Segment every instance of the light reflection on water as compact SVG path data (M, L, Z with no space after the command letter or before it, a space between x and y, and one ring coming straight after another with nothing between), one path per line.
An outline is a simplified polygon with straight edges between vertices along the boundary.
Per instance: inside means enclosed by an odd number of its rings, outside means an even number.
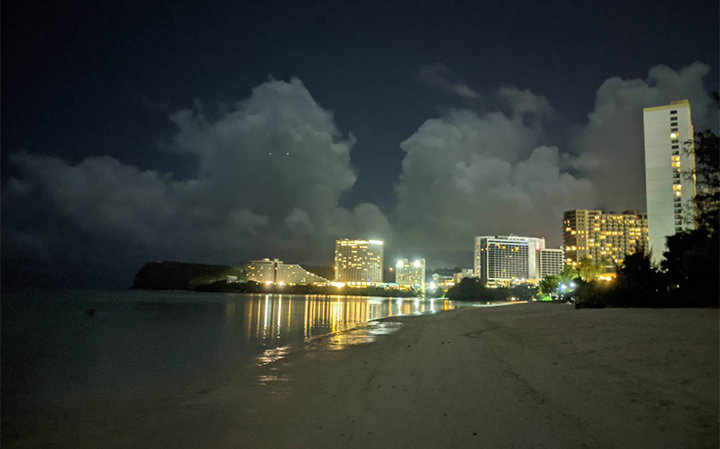
M243 302L226 302L226 319L231 326L236 326L238 315L242 315L244 320L243 330L247 341L262 341L270 344L273 340L308 340L319 335L339 333L375 319L386 317L424 314L455 309L454 305L448 300L435 299L421 300L417 298L391 298L313 295L248 295ZM336 339L343 338L337 335Z

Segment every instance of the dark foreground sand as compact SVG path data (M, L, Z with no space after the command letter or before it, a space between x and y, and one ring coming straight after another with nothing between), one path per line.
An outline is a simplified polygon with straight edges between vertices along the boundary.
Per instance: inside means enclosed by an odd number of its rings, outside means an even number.
M7 447L356 448L718 448L718 309L669 310L635 309L577 310L565 305L528 304L493 308L467 309L432 316L401 318L400 330L373 343L351 346L341 351L298 349L267 365L250 368L179 401L125 413L120 409L99 414L76 426L51 429Z

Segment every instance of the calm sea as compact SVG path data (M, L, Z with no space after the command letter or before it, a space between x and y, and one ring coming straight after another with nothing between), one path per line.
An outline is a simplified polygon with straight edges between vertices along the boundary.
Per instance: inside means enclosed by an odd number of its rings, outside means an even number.
M433 313L454 308L449 301L396 298L308 295L281 295L130 291L36 291L2 294L2 414L3 440L38 430L61 417L100 406L119 407L148 401L163 400L202 385L212 385L231 372L253 363L260 363L277 348L303 344L320 336L357 328L352 339L328 339L336 342L334 349L342 349L344 342L360 343L373 339L373 326L364 325L371 320L388 316Z

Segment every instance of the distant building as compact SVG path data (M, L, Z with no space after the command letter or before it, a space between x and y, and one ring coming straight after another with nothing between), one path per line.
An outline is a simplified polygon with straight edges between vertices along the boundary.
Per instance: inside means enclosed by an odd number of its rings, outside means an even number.
M407 259L399 259L396 264L395 272L396 274L396 283L401 286L425 289L425 259L418 259L411 261Z
M247 273L247 279L260 283L285 284L289 285L328 284L328 280L322 277L316 275L304 269L300 265L294 264L287 264L278 259L273 259L266 258L258 260L251 261L245 266Z
M383 270L383 258L384 246L382 241L372 240L358 240L342 239L336 241L334 265L335 269L335 281L338 282L363 284L378 284L383 282L382 276Z
M626 255L632 254L638 251L646 251L648 247L648 229L647 214L635 211L625 211L620 214L604 212L600 210L594 210L576 209L565 212L563 218L563 241L566 265L576 265L580 260L587 258L601 265L609 265L622 262Z
M461 271L453 274L453 280L455 284L458 284L465 278L473 277L473 269L462 269Z
M538 252L539 258L539 278L542 279L548 276L556 275L562 272L564 267L564 251L561 249L549 249L542 249Z
M649 238L649 243L653 259L659 262L665 249L665 238L681 231L694 228L694 216L693 199L696 193L695 176L689 177L682 173L692 171L695 167L693 142L694 135L689 100L672 101L669 105L643 108L647 215Z
M453 276L441 275L438 273L434 273L431 277L433 283L435 287L441 287L445 289L452 287L456 284L454 281Z
M475 237L474 257L474 276L478 277L488 285L505 285L515 282L538 282L540 274L539 267L539 252L545 248L545 238L523 237L511 235L509 236L481 236Z

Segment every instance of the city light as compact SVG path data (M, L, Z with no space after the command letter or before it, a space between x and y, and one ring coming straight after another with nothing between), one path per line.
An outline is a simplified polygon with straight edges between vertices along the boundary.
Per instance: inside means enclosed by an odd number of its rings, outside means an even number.
M401 260L397 262L396 265L397 268L402 268L404 265L403 261Z
M375 245L383 245L383 241L377 240L369 240L369 243Z
M418 260L417 260L413 262L413 265L415 268L419 268L421 266L421 262Z

